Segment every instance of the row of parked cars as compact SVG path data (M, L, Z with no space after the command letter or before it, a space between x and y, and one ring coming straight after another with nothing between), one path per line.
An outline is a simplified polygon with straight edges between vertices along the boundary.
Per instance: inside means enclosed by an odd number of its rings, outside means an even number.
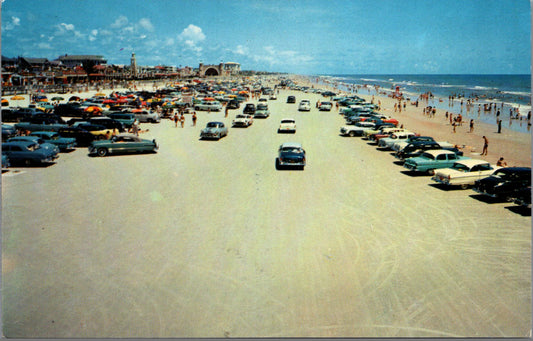
M421 136L402 127L398 127L398 121L375 112L371 107L360 102L356 104L349 104L346 109L341 112L346 120L347 125L340 127L340 136L359 136L373 144L379 149L392 151L397 164L402 164L409 172L424 173L432 176L431 180L443 186L464 189L471 188L479 194L505 201L513 201L517 204L531 208L531 167L499 167L481 159L474 159L464 156L461 150L447 141L435 141L431 136Z

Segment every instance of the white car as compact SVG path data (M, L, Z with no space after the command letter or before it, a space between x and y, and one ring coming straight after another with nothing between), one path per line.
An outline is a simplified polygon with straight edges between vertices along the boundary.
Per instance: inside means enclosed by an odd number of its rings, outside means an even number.
M142 109L144 110L137 110L127 111L127 113L130 113L134 115L135 119L142 123L147 123L145 122L154 123L159 123L161 119L158 113L154 112L152 112Z
M202 110L205 111L211 110L209 111L221 111L222 109L222 105L217 101L202 101L202 102L195 104L194 108L198 111Z
M271 94L269 98L269 100L277 100L277 98L275 94Z
M250 115L241 114L237 114L232 122L232 126L235 127L248 127L253 123L251 119Z
M391 148L393 151L398 152L401 150L410 143L416 141L429 141L433 142L435 140L431 137L425 136L416 136L418 137L411 138L407 140L401 140L394 143ZM445 141L440 141L442 142L436 142L443 148L452 148L455 146L454 145L450 143Z
M365 130L374 129L375 125L375 123L373 122L369 122L365 121L363 122L358 122L354 125L342 126L340 129L340 134L344 136L348 136L352 137L357 136L362 136Z
M409 139L411 137L416 135L415 133L407 131L403 131L403 132L394 133L388 137L379 139L378 147L382 148L383 149L391 149L393 144L401 140L405 141Z
M298 109L300 111L310 111L311 109L311 105L309 100L308 100L305 99L300 101Z
M290 118L286 118L281 120L280 125L278 129L278 133L295 133L296 131L296 124L294 119Z
M484 178L488 177L498 169L501 167L491 165L490 163L484 160L474 159L463 159L455 162L452 167L438 170L432 178L435 182L449 186L460 186L461 189L465 189L469 186L474 185L475 181Z

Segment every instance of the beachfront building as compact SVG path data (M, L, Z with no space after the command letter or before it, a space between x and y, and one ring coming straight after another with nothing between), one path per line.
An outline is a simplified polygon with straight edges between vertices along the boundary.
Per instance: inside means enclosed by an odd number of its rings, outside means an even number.
M240 72L240 63L229 62L227 63L221 63L217 65L205 65L202 63L199 64L198 73L198 77L222 76L226 76L235 75Z
M68 68L73 68L77 66L82 66L85 64L91 64L96 65L107 64L107 60L104 59L103 56L97 55L69 55L65 54L64 56L61 56L56 59L58 61L63 65Z

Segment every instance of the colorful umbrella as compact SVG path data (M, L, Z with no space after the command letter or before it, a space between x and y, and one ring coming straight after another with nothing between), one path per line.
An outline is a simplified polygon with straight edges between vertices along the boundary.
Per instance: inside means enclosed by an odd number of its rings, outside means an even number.
M95 96L104 96L105 98L106 94L102 93L96 93Z
M9 101L6 99L2 99L1 102L1 106L9 106Z
M51 100L54 101L60 101L64 100L64 98L59 96L55 97L52 97Z
M16 95L12 97L11 96L11 100L18 100L16 101L20 100L24 100L25 99L24 97L19 95Z

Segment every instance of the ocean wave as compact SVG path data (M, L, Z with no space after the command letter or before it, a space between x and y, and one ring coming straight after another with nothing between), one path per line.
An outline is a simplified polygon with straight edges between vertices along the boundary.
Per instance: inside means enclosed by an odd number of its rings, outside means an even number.
M512 91L501 91L501 93L514 95L523 96L531 96L531 92Z

